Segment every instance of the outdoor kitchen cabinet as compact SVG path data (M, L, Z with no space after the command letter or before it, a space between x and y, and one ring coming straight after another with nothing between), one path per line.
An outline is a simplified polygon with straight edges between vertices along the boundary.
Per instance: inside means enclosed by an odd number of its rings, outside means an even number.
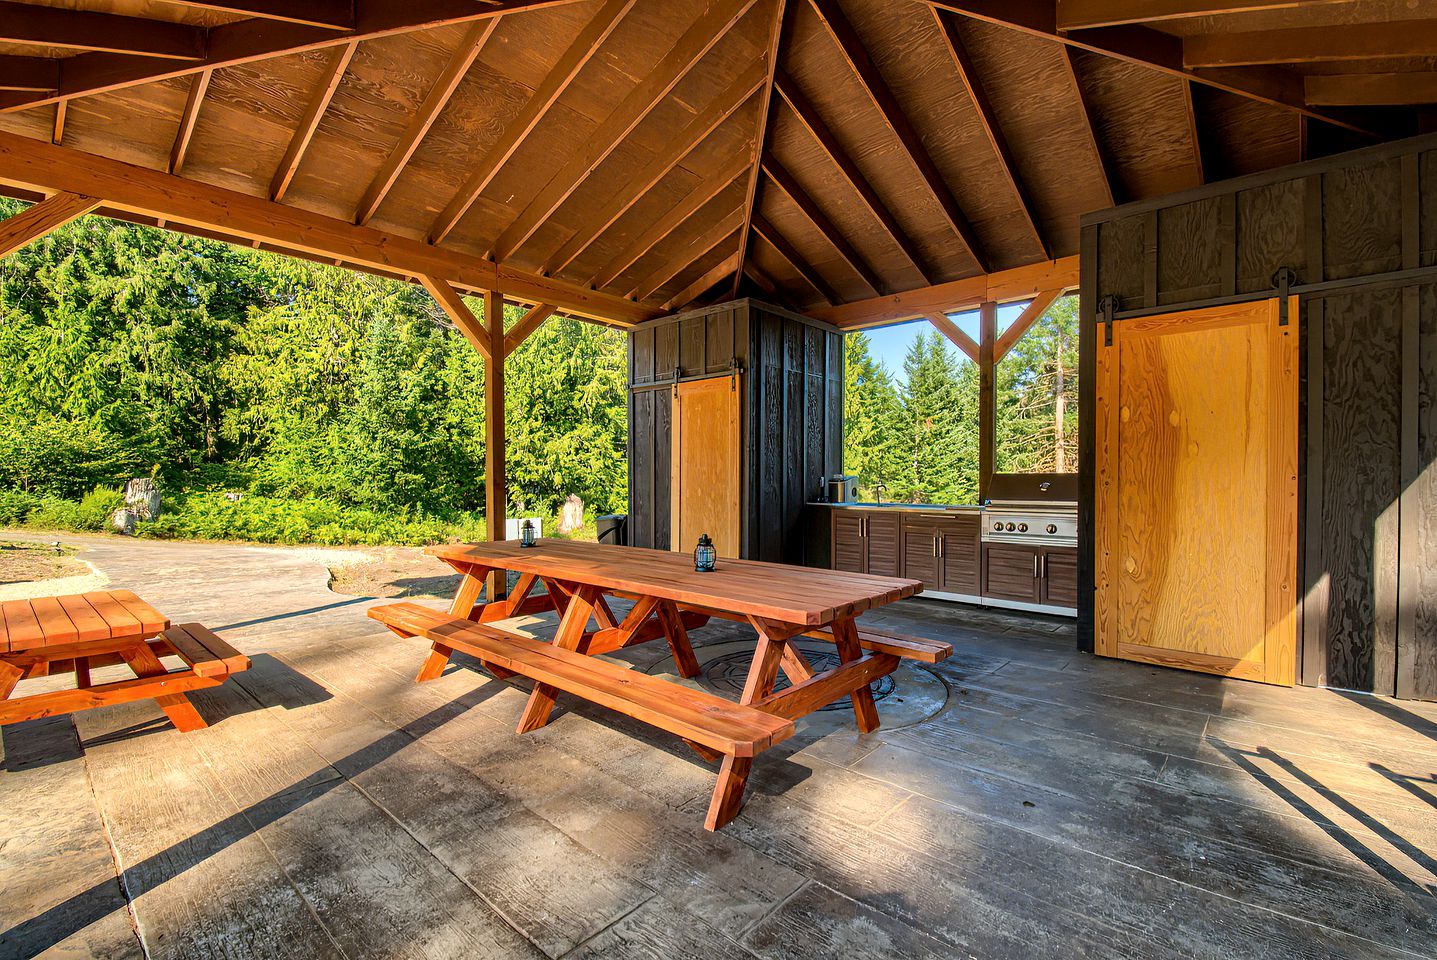
M896 577L902 574L901 543L902 539L901 518L894 511L834 509L832 513L832 551L834 568L841 571Z
M1050 606L1074 608L1077 602L1077 550L1070 547L1032 547L1004 543L985 545L983 597L993 599Z
M923 581L926 590L976 597L980 592L981 554L979 519L978 514L928 513L905 512L903 519L903 576Z

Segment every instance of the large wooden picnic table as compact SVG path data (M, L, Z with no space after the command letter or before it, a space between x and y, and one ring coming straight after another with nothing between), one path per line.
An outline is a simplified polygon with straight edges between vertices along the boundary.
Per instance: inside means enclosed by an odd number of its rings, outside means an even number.
M561 688L679 734L705 758L723 760L706 824L716 830L737 814L755 754L792 733L792 721L849 695L860 731L870 732L880 724L870 684L893 671L904 656L934 662L952 651L948 644L859 630L855 619L864 612L922 591L918 581L740 560L720 560L716 572L697 572L689 555L656 550L547 539L528 549L513 541L435 546L426 550L464 575L447 617L409 603L376 608L370 614L405 636L423 635L433 644L418 681L439 677L455 649L472 654L503 679L519 673L537 680L517 728L522 733L545 725ZM682 677L697 677L700 669L687 634L715 617L749 623L757 634L755 653L738 705L690 687L585 658L647 641L666 640ZM554 609L562 616L551 648L505 631L473 627ZM792 641L803 635L835 644L840 666L819 673ZM518 572L519 580L510 596L483 604L479 599L487 578L500 570ZM609 606L613 597L633 602L621 621ZM791 685L774 691L780 668Z
M170 620L129 590L112 590L0 603L0 725L140 699L154 699L180 731L191 731L207 725L186 696L186 692L223 683L230 673L248 669L249 659L200 624L171 625ZM76 688L15 697L14 693L20 680L74 672ZM135 677L91 685L91 668L126 663ZM171 671L160 658L178 656L185 668Z

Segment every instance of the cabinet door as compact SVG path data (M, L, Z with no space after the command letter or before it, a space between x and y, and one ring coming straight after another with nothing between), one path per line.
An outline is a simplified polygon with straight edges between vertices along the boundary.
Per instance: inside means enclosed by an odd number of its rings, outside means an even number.
M917 518L906 518L903 527L903 563L902 576L922 581L926 589L940 590L941 577L940 562L938 555L940 534L937 524Z
M832 559L834 569L849 572L862 573L866 572L865 540L863 536L863 514L851 510L833 509Z
M1035 603L1039 601L1038 550L1016 545L994 544L985 547L984 596L999 599L1022 602Z
M901 575L902 543L901 517L895 513L875 511L866 514L866 526L867 574L895 577Z
M981 575L982 559L979 520L975 517L963 517L945 521L940 528L940 589L946 592L974 596L981 594Z
M1064 607L1077 608L1077 558L1076 549L1050 549L1044 551L1042 562L1042 603Z

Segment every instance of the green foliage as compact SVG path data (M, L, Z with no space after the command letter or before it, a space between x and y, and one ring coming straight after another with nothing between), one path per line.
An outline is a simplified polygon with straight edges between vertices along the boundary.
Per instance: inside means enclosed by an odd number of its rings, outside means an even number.
M159 471L167 510L149 534L328 543L431 542L474 532L484 500L484 362L419 286L87 216L67 225L0 262L0 360L8 374L0 383L0 490L23 491L0 502L0 522L99 530L78 499L87 491ZM550 512L571 492L583 498L590 513L625 509L626 494L625 343L621 334L557 317L547 323L507 360L509 498L529 512ZM0 200L0 218L24 208L15 201ZM225 490L245 493L237 505L222 497Z
M997 409L996 469L1001 472L1072 472L1077 470L1078 413L1078 328L1077 297L1059 298L996 367L995 401Z
M110 529L113 513L124 506L123 493L117 488L97 487L77 502L53 496L44 496L25 518L26 525L46 529L68 530L82 532L100 532Z

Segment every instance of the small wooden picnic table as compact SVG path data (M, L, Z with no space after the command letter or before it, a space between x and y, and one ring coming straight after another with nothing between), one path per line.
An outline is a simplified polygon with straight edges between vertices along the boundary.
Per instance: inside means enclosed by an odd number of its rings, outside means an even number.
M154 699L180 731L191 731L207 725L186 696L187 691L221 684L231 673L249 668L249 659L200 624L170 625L170 620L128 589L0 602L0 725L140 699ZM20 680L73 672L77 687L18 697L12 696ZM127 663L135 678L91 685L91 668ZM161 662L161 656L179 656L186 668L172 672Z
M720 560L716 572L697 572L690 556L656 550L547 539L528 549L513 541L432 547L426 550L464 575L447 617L409 603L376 608L370 614L404 636L423 635L433 644L418 681L438 678L455 648L474 655L502 679L519 673L537 680L517 728L521 734L546 724L560 688L679 734L705 759L723 760L707 820L709 830L724 825L738 812L754 755L792 733L792 721L850 695L858 728L869 733L880 724L870 684L894 671L904 656L934 663L951 653L950 644L860 630L855 620L863 612L921 592L919 581L741 560ZM757 633L756 651L738 705L690 687L592 660L585 658L660 638L668 643L679 675L695 678L700 669L687 634L713 617L749 623ZM465 629L466 623L484 625L554 609L561 617L551 648L541 649L531 640L501 630ZM792 641L802 635L834 643L840 664L819 673ZM518 572L517 586L508 597L482 604L479 598L487 577L498 570ZM621 621L609 606L612 597L633 602ZM786 689L774 690L780 668L791 682Z

